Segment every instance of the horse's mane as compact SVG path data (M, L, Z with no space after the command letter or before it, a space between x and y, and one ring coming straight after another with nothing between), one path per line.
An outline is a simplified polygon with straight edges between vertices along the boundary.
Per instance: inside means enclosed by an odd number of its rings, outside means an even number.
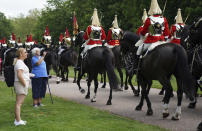
M128 42L135 43L139 40L139 36L138 35L134 33L129 31L125 31L122 38L123 40L127 40Z

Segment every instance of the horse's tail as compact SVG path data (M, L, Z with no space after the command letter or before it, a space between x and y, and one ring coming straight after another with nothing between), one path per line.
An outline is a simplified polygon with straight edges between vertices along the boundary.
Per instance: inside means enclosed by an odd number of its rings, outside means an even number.
M111 88L117 89L118 87L118 79L115 73L113 64L114 62L113 55L112 51L111 53L108 49L105 49L103 53L104 58L105 62L105 64L109 80L110 88L113 87Z
M190 98L191 100L194 96L195 92L195 83L192 75L189 68L188 62L188 58L186 52L183 47L179 46L176 45L175 52L177 56L177 61L175 71L175 75L180 81L182 85L183 90Z

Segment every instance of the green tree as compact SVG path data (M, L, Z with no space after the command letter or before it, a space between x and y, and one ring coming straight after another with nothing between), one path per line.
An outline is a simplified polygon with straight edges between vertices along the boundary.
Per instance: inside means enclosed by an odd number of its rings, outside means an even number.
M6 39L9 39L9 37L11 34L13 28L10 20L8 20L4 14L0 12L0 39L3 39L1 38L6 37Z

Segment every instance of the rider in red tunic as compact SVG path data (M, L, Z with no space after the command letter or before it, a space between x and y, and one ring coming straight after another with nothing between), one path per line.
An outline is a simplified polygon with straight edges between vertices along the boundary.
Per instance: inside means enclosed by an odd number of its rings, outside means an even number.
M112 26L108 31L107 39L107 43L104 45L110 48L112 48L116 46L120 45L119 40L121 37L122 30L119 28L117 19L117 15L115 15L115 18L112 24L113 24L113 28Z
M157 0L152 0L150 9L148 13L150 15L146 20L144 24L143 29L140 33L140 37L141 39L136 44L136 46L140 46L139 47L137 51L137 55L142 55L142 52L146 51L148 48L148 52L149 51L153 49L157 46L161 44L165 43L165 38L167 39L169 35L169 30L167 20L165 17L161 16L162 12L158 4Z
M102 46L102 40L105 40L106 36L104 31L101 25L100 24L99 19L97 13L97 9L94 9L94 12L92 18L92 24L88 26L85 33L84 38L87 41L81 46L84 46L84 50L81 52L81 56L84 57L84 55L88 50L97 46Z
M140 36L140 33L143 29L144 24L147 18L148 18L147 13L145 8L144 10L142 19L143 25L139 27L137 31L137 35Z
M177 15L175 19L176 20L176 24L173 24L171 28L171 32L169 37L170 41L170 43L180 44L181 35L180 37L181 33L181 32L184 27L184 25L181 14L181 9L178 9L178 11Z

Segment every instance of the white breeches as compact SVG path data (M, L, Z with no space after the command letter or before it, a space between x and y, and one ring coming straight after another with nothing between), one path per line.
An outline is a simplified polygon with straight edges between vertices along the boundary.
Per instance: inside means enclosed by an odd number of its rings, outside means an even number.
M93 48L99 46L103 46L99 44L95 44L93 45L85 45L85 47L81 53L82 58L83 58L85 53L89 50Z

